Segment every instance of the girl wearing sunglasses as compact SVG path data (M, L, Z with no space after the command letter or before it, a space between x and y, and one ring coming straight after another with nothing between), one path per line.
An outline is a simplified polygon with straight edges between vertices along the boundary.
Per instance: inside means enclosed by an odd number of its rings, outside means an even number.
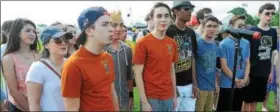
M26 80L28 96L29 96L28 99L30 111L64 111L64 106L61 94L61 87L60 72L65 60L64 56L67 54L67 49L68 41L72 38L71 33L67 33L55 27L48 27L42 32L41 39L44 46L44 49L42 58L38 61L33 63L30 68L27 74Z

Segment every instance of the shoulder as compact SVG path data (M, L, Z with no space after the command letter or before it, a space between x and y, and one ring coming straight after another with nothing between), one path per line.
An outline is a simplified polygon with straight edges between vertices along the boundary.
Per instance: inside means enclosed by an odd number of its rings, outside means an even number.
M150 41L150 37L153 35L150 34L146 34L148 35L143 36L143 38L141 38L135 42L137 43L135 44L139 44L146 43L149 39Z
M9 64L7 63L13 64L14 63L13 58L14 58L14 54L10 53L5 55L4 55L2 60L3 62L3 64Z
M36 61L32 63L30 67L30 69L37 69L42 70L46 68L46 67L43 63L39 61Z

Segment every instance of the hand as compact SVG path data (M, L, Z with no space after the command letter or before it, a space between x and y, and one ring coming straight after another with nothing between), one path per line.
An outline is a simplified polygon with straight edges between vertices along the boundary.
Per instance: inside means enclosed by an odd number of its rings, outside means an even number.
M193 98L199 98L199 90L197 86L195 85L193 85L192 90Z
M174 97L173 102L173 110L175 110L177 106L177 97Z
M240 86L241 88L245 87L248 83L249 82L245 79L241 79L243 80L240 80Z
M132 96L130 99L129 97L129 110L132 111L134 106L133 100Z
M235 85L237 88L241 88L242 87L241 82L241 80L237 78L235 78Z
M142 111L148 111L152 112L153 111L149 103L148 102L147 100L146 102L142 102Z
M268 84L272 83L273 77L272 73L270 73L268 80Z
M221 87L217 86L215 88L215 94L219 94L220 88Z

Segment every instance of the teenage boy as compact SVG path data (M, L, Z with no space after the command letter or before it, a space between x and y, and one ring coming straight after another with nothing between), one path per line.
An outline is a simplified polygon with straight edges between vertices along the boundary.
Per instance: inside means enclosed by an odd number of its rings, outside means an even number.
M64 101L66 111L119 111L118 98L115 90L114 81L115 77L114 68L114 62L112 56L103 50L105 46L110 45L113 37L112 28L109 15L105 9L101 7L91 7L84 10L80 15L78 19L79 28L80 28L82 32L78 38L77 41L78 46L82 45L78 50L78 51L71 55L65 63L62 70L61 82L62 94Z
M249 84L245 89L245 103L246 101L244 111L256 111L256 108L257 102L263 102L265 99L266 94L267 90L267 83L271 83L273 77L272 72L272 68L273 64L271 62L271 57L272 51L276 50L277 48L277 34L276 30L270 27L269 25L272 20L273 15L275 15L275 5L270 3L266 3L259 8L258 16L260 17L260 21L258 25L257 26L253 26L250 30L255 31L257 31L261 33L261 38L257 40L253 40L252 38L248 38L248 39L250 43L250 56L251 68L249 76L250 78Z
M176 80L176 84L178 91L178 100L177 104L176 111L194 111L195 109L195 99L192 94L192 87L193 77L192 77L195 72L195 63L194 56L197 45L196 37L195 33L192 29L185 26L186 22L190 21L191 13L192 13L195 6L190 3L192 2L188 1L174 1L173 4L172 11L175 18L175 24L170 25L166 33L166 35L172 38L177 42L178 48L177 48L179 52L178 61L175 65Z
M204 22L202 23L204 32L203 33L202 37L197 39L198 46L197 50L196 63L196 72L195 77L196 75L196 81L193 85L195 96L197 97L196 102L195 111L212 111L214 103L214 93L218 93L219 89L218 84L216 78L218 78L218 75L216 75L216 62L218 55L218 48L216 43L215 42L214 38L218 31L218 27L219 27L217 18L213 16L212 16L205 18Z

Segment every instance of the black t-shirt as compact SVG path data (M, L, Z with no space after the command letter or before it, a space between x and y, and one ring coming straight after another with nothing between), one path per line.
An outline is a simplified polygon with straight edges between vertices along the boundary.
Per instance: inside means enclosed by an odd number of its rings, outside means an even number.
M250 76L264 77L268 77L270 73L271 69L271 61L272 51L277 49L277 33L275 29L271 28L269 30L265 31L261 29L256 26L253 27L248 30L255 31L257 31L261 33L261 38L257 40L250 38L246 38L249 40L250 44L250 64L251 62Z
M192 83L192 57L195 56L196 52L197 46L196 36L194 30L190 29L191 28L185 27L187 28L183 31L179 29L174 25L171 25L168 29L166 33L167 36L173 38L177 42L178 48L178 62L176 62L174 66L175 66L176 80L177 86L183 86Z

